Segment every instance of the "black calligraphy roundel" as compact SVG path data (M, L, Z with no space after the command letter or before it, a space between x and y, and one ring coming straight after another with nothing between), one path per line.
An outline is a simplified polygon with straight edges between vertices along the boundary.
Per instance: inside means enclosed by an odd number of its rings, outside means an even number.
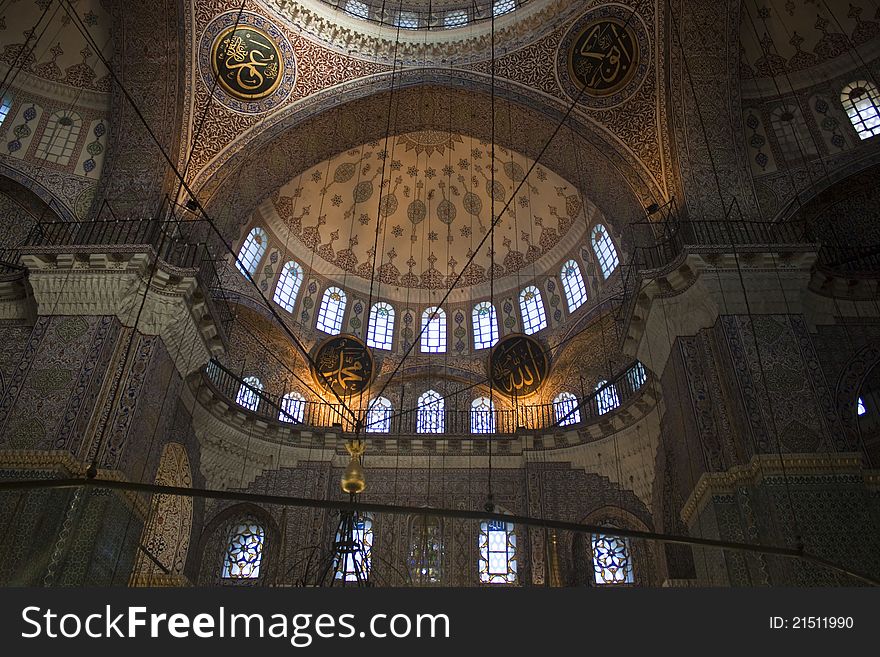
M627 23L616 18L609 17L592 22L585 26L575 37L569 51L568 62L569 74L579 87L584 89L585 93L595 96L604 96L612 94L627 85L636 72L639 50L634 31Z
M529 395L537 391L548 377L550 368L549 358L542 344L533 337L523 334L511 334L501 339L492 349L489 359L489 375L494 389L507 396L518 397Z
M314 354L312 365L312 375L317 384L326 390L333 392L342 397L360 394L368 388L373 378L374 366L372 355L363 341L353 335L341 334L327 339L319 345Z
M248 25L237 25L224 30L215 39L212 50L212 66L219 85L235 98L251 101L260 100L274 93L281 83L284 75L284 60L277 44L271 36L261 29Z

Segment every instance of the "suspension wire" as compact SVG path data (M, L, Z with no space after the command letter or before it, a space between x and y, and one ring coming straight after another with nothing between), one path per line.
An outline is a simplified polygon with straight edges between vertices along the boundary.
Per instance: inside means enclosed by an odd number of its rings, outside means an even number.
M19 74L23 71L34 51L57 14L61 6L60 2L40 33L36 38L33 45L27 50L28 44L39 26L52 6L54 0L50 0L45 6L42 13L27 34L25 41L21 49L0 82L0 99L7 94L12 87ZM56 37L59 32L63 28L59 28ZM77 96L81 93L78 91Z

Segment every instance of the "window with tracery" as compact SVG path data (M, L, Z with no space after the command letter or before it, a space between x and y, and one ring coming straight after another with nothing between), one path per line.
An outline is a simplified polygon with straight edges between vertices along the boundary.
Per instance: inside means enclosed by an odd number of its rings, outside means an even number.
M438 516L422 515L413 518L411 526L410 550L407 562L413 582L420 584L438 584L441 580L441 571L443 548L443 537L441 520Z
M496 520L482 522L480 526L479 549L480 553L479 570L481 582L493 584L516 582L517 574L516 536L513 523Z
M377 349L390 350L392 346L395 317L394 308L389 304L385 302L380 302L373 305L370 312L367 340L368 345Z
M375 433L388 433L391 429L391 423L393 408L391 401L384 397L378 397L370 402L367 413L365 431Z
M496 17L513 11L516 7L516 0L495 0L493 8L493 13Z
M292 391L284 395L281 402L281 407L278 420L285 422L291 422L302 423L304 418L305 405L306 401L304 396L296 391Z
M244 378L239 390L235 401L240 405L252 411L257 411L260 398L260 394L263 390L263 385L259 378L253 376Z
M418 29L420 25L418 15L414 12L402 11L397 14L393 24L398 27L405 29Z
M447 28L452 28L462 26L468 24L468 15L466 10L453 10L447 12L444 18L444 26Z
M337 287L331 287L325 290L319 310L317 320L316 328L331 335L338 335L341 331L347 298L345 292L341 289Z
M817 148L799 106L791 104L777 106L771 113L771 126L777 142L778 147L785 160L790 162L817 154Z
M633 584L633 568L628 539L600 534L592 535L591 539L593 562L594 578L596 585Z
M857 398L857 415L860 416L867 414L867 408L862 397Z
M297 296L303 280L303 272L301 266L294 261L289 261L283 267L274 292L273 300L279 305L289 312L293 312Z
M421 351L425 353L441 353L446 352L447 346L447 324L445 311L441 308L436 307L432 307L425 310L422 316L422 322Z
M569 310L570 313L579 308L587 299L587 294L585 285L581 271L579 266L575 260L569 260L563 266L561 270L561 279Z
M561 392L553 401L553 405L556 422L559 426L565 426L579 423L581 419L578 401L576 396L569 392Z
M363 514L357 513L350 521L352 525L351 537L343 537L338 529L336 535L336 543L349 542L342 554L342 563L339 562L340 557L336 556L335 571L335 579L351 582L364 582L368 580L371 569L372 559L373 533L373 525L372 516L367 513Z
M498 327L494 305L487 301L475 305L472 312L472 318L475 349L491 348L498 340Z
M345 11L351 15L364 19L369 19L369 9L367 5L359 0L348 0L345 5Z
M256 227L251 230L240 249L236 266L241 273L251 278L256 273L258 266L266 251L268 244L268 239L264 230L260 227Z
M470 417L471 432L477 434L495 434L495 429L494 405L491 400L485 397L478 397L472 401Z
M252 521L247 521L233 526L229 534L223 562L222 575L223 579L257 579L260 575L265 542L265 529L259 524Z
M626 373L627 378L633 391L640 389L645 383L647 379L647 373L645 367L641 362L637 361Z
M841 94L841 102L856 132L863 141L880 133L880 93L873 83L864 80L860 80L849 84L844 87Z
M601 224L597 224L592 231L591 238L593 249L598 261L604 279L608 279L619 265L619 258L615 247L605 226Z
M600 380L597 384L595 389L598 393L596 397L597 401L599 415L602 415L618 407L619 405L619 400L616 388L614 384L609 384L604 380Z
M62 165L68 164L75 149L80 133L82 125L82 119L77 113L67 110L51 114L42 135L36 153L37 157Z
M421 395L418 400L417 419L417 433L442 433L445 427L444 406L444 401L440 394L433 390L429 390Z
M528 286L520 293L520 306L523 323L523 330L525 334L532 334L543 329L547 326L545 311L541 294L539 289L535 286Z

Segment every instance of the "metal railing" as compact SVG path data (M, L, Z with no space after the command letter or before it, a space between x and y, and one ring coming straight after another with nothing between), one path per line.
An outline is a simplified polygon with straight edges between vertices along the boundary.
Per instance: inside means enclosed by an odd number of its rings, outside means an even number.
M353 432L358 423L369 433L399 435L512 435L517 433L546 431L561 428L570 429L612 413L638 395L647 382L647 372L638 360L592 393L557 404L520 404L515 409L471 410L472 397L453 393L446 398L442 409L426 408L380 411L367 408L352 408L354 418L337 403L285 400L285 393L268 392L248 383L217 360L211 360L204 370L206 379L219 396L228 404L271 423L286 423L304 427ZM420 425L443 427L441 432L418 431Z

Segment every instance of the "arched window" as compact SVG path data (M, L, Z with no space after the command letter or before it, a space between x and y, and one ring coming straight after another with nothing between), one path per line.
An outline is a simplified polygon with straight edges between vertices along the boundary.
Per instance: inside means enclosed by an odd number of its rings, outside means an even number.
M367 513L356 513L351 517L345 519L341 522L336 534L336 543L351 541L347 547L341 564L338 556L334 567L335 573L335 579L353 582L368 582L372 561L373 523L371 515ZM349 530L345 527L346 523L351 523L351 537L347 536Z
M860 416L867 414L867 408L862 397L857 398L857 415Z
M461 9L449 11L445 14L444 21L444 26L447 28L452 28L466 25L468 21L468 15L466 10Z
M595 583L599 585L628 584L633 583L633 569L628 539L598 534L591 537Z
M388 350L392 349L392 345L395 317L394 308L389 304L384 302L380 302L373 305L370 312L369 324L367 336L367 344L372 347L379 349Z
M382 433L386 433L390 432L391 426L391 418L393 410L392 402L384 397L378 397L370 402L367 413L365 430L368 432Z
M415 12L409 11L400 11L395 18L393 22L394 26L406 29L419 29L419 17Z
M600 416L618 407L619 403L616 387L612 384L608 385L606 380L601 380L596 384L598 411Z
M771 125L780 151L786 161L792 162L817 153L816 145L798 105L788 104L776 107L771 113Z
M493 7L493 13L495 17L508 13L516 8L516 0L495 0Z
M345 4L345 11L351 15L364 19L369 19L369 8L365 3L359 0L348 0Z
M81 117L76 113L68 110L64 110L51 115L42 134L36 153L37 157L62 165L67 165L72 156L81 131L82 123Z
M472 318L475 349L482 349L492 347L498 340L498 328L495 309L492 303L487 301L475 305L472 312Z
M627 372L627 378L633 391L640 389L645 383L647 379L647 375L645 367L641 362L637 361Z
M420 396L418 400L417 427L417 433L443 433L445 422L444 413L444 401L440 394L433 390L429 390Z
M286 310L292 313L303 278L303 271L299 264L293 261L289 261L284 266L275 289L273 300Z
M265 529L255 521L247 521L233 526L229 534L223 562L222 575L223 579L256 579L260 576L265 540Z
M594 252L597 258L604 279L608 279L618 266L619 262L618 256L614 245L605 226L601 224L597 224L592 231L591 238Z
M299 393L294 391L288 393L282 398L281 407L278 420L285 422L292 422L301 423L303 422L305 406L305 397Z
M421 351L425 353L441 353L446 352L447 344L447 336L446 313L442 308L432 307L425 310L422 316L422 322Z
M556 422L559 426L565 426L579 423L581 419L578 401L575 395L569 392L561 392L553 401L553 405Z
M569 312L573 312L582 305L587 299L587 293L582 274L579 266L575 260L569 260L563 266L561 270L561 275L562 283L568 305Z
M421 584L438 584L441 580L441 572L443 545L442 523L438 516L422 515L413 518L411 526L410 549L408 564L413 582Z
M529 286L522 291L520 295L520 306L523 322L523 329L525 334L532 334L545 328L547 324L544 307L541 294L538 288L534 286Z
M260 394L263 390L263 386L259 378L253 376L245 378L239 389L236 399L238 404L252 411L256 411L259 404Z
M472 401L470 418L471 422L471 432L477 434L495 434L495 428L494 406L491 400L485 397L478 397Z
M479 544L480 558L479 569L481 582L488 583L512 583L516 582L517 571L516 536L513 523L495 520L481 522Z
M347 299L345 292L341 289L337 287L331 287L326 289L319 309L316 328L331 335L336 335L340 333Z
M12 97L7 95L0 99L0 126L2 126L9 114L11 108L12 102Z
M862 141L880 133L880 95L875 85L868 81L860 80L844 86L841 95L841 102L854 128Z
M260 227L256 227L251 230L240 249L236 266L240 272L248 277L252 277L256 273L258 266L264 255L268 245L268 239L264 230Z

